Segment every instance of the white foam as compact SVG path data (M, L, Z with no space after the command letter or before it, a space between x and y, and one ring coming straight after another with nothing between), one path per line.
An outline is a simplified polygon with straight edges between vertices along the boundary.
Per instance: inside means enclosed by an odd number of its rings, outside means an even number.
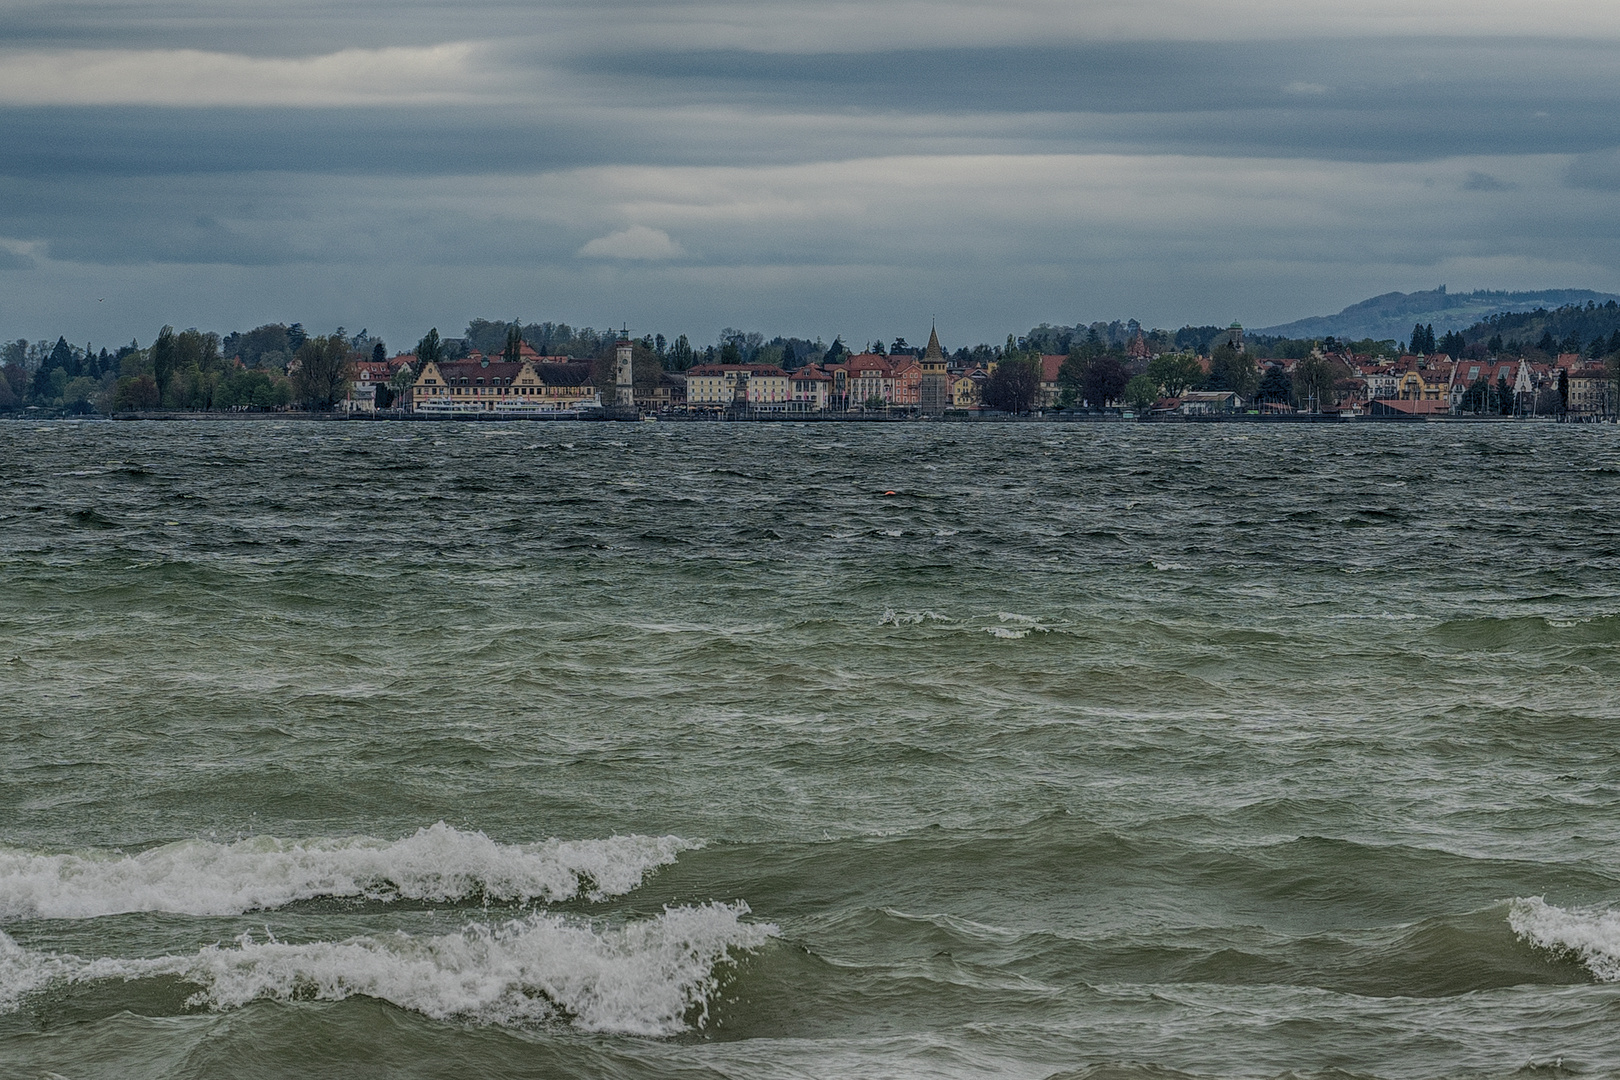
M1035 617L1016 613L1000 612L997 617L1002 626L993 625L984 627L985 632L996 638L1012 640L1025 638L1033 631L1048 632L1048 628Z
M949 622L949 617L929 610L915 611L897 611L891 608L886 608L877 625L899 627L919 625L925 622Z
M398 934L299 944L239 938L232 946L208 946L194 955L138 959L94 958L28 953L0 932L0 1012L15 1010L29 993L51 984L174 977L201 987L186 1004L225 1011L258 1000L340 1000L355 996L377 998L433 1018L510 1025L565 1018L585 1030L656 1036L672 1035L707 1022L710 1000L718 986L717 967L740 953L755 950L780 932L775 925L742 922L749 907L742 902L673 908L652 919L605 930L544 912L495 926L469 925L460 932L432 938Z
M1519 937L1541 948L1576 957L1601 981L1610 982L1620 981L1620 912L1609 910L1568 910L1547 903L1541 898L1515 899L1510 906L1508 922Z
M53 980L66 974L68 970L60 960L54 957L30 954L5 933L0 930L0 1015L14 1011L24 997Z
M499 844L478 831L463 832L441 822L395 842L366 837L289 840L258 836L227 844L194 840L165 845L133 855L101 851L49 854L0 847L0 917L68 919L147 911L200 915L237 914L320 897L355 897L446 902L481 896L494 900L555 902L581 895L595 901L635 889L649 870L674 862L679 853L702 845L676 837L620 836L595 840L552 840L531 844Z

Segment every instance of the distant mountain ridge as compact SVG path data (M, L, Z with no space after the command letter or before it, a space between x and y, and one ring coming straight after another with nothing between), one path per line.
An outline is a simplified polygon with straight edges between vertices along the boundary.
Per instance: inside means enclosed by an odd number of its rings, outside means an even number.
M1366 338L1406 340L1415 324L1433 325L1436 335L1463 330L1492 315L1593 302L1603 304L1620 296L1583 289L1520 291L1477 290L1469 293L1450 294L1443 285L1434 290L1410 293L1391 292L1351 305L1335 315L1312 317L1277 326L1249 329L1250 334L1294 338L1319 338L1329 336L1353 340Z

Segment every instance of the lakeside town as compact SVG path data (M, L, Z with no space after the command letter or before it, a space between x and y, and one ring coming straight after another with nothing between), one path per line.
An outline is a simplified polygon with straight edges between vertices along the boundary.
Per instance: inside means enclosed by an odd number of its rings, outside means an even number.
M1620 416L1620 309L1591 303L1501 315L1437 337L1432 326L1416 325L1404 342L1248 336L1240 324L1150 331L1134 321L1071 327L1041 326L996 346L946 348L932 326L924 343L870 341L858 352L843 344L726 330L715 345L695 350L686 339L572 328L565 324L473 321L459 339L429 331L412 350L394 352L365 332L308 336L299 325L272 324L227 336L165 327L147 348L133 342L113 352L23 340L4 345L0 361L0 414L141 416L297 412L360 418L974 419L1034 417L1150 420L1494 418L1597 422Z
M1005 352L1001 358L969 366L947 359L933 330L921 354L865 352L789 370L774 364L714 363L675 373L658 369L650 380L634 375L633 340L616 343L630 365L629 396L616 384L614 399L605 403L590 365L538 354L525 343L498 359L475 353L462 360L419 364L414 353L359 364L343 409L374 413L392 385L401 394L385 406L427 415L528 414L628 406L640 414L836 414L922 416L1053 413L1075 410L1128 417L1194 417L1324 414L1353 417L1419 418L1455 415L1540 416L1586 421L1613 418L1610 365L1577 353L1558 353L1543 361L1494 357L1458 358L1439 352L1379 357L1317 346L1306 358L1246 362L1242 327L1233 323L1211 355L1150 352L1143 334L1131 340L1122 361L1111 356ZM1237 368L1238 388L1193 389Z

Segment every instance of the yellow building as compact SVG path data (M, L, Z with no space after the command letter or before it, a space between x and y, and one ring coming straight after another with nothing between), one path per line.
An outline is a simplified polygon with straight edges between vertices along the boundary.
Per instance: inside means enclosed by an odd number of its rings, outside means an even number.
M827 409L834 384L834 378L811 364L792 372L789 378L793 407L793 411L810 412L820 412Z
M689 407L713 410L724 409L740 403L752 408L771 410L786 410L793 399L787 372L773 365L715 364L695 367L687 371L687 402Z
M1414 368L1399 372L1396 376L1393 398L1400 400L1423 401L1449 400L1454 369L1452 365L1432 365L1426 368Z
M977 409L982 404L981 383L984 376L982 369L976 369L973 371L954 376L951 380L951 399L953 409ZM980 378L974 378L976 373Z

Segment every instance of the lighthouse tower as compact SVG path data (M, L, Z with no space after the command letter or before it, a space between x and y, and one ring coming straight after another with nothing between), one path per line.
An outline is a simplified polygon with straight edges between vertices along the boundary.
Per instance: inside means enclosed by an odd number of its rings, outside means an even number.
M622 336L616 343L616 407L623 409L634 409L633 359L633 344L626 336Z

